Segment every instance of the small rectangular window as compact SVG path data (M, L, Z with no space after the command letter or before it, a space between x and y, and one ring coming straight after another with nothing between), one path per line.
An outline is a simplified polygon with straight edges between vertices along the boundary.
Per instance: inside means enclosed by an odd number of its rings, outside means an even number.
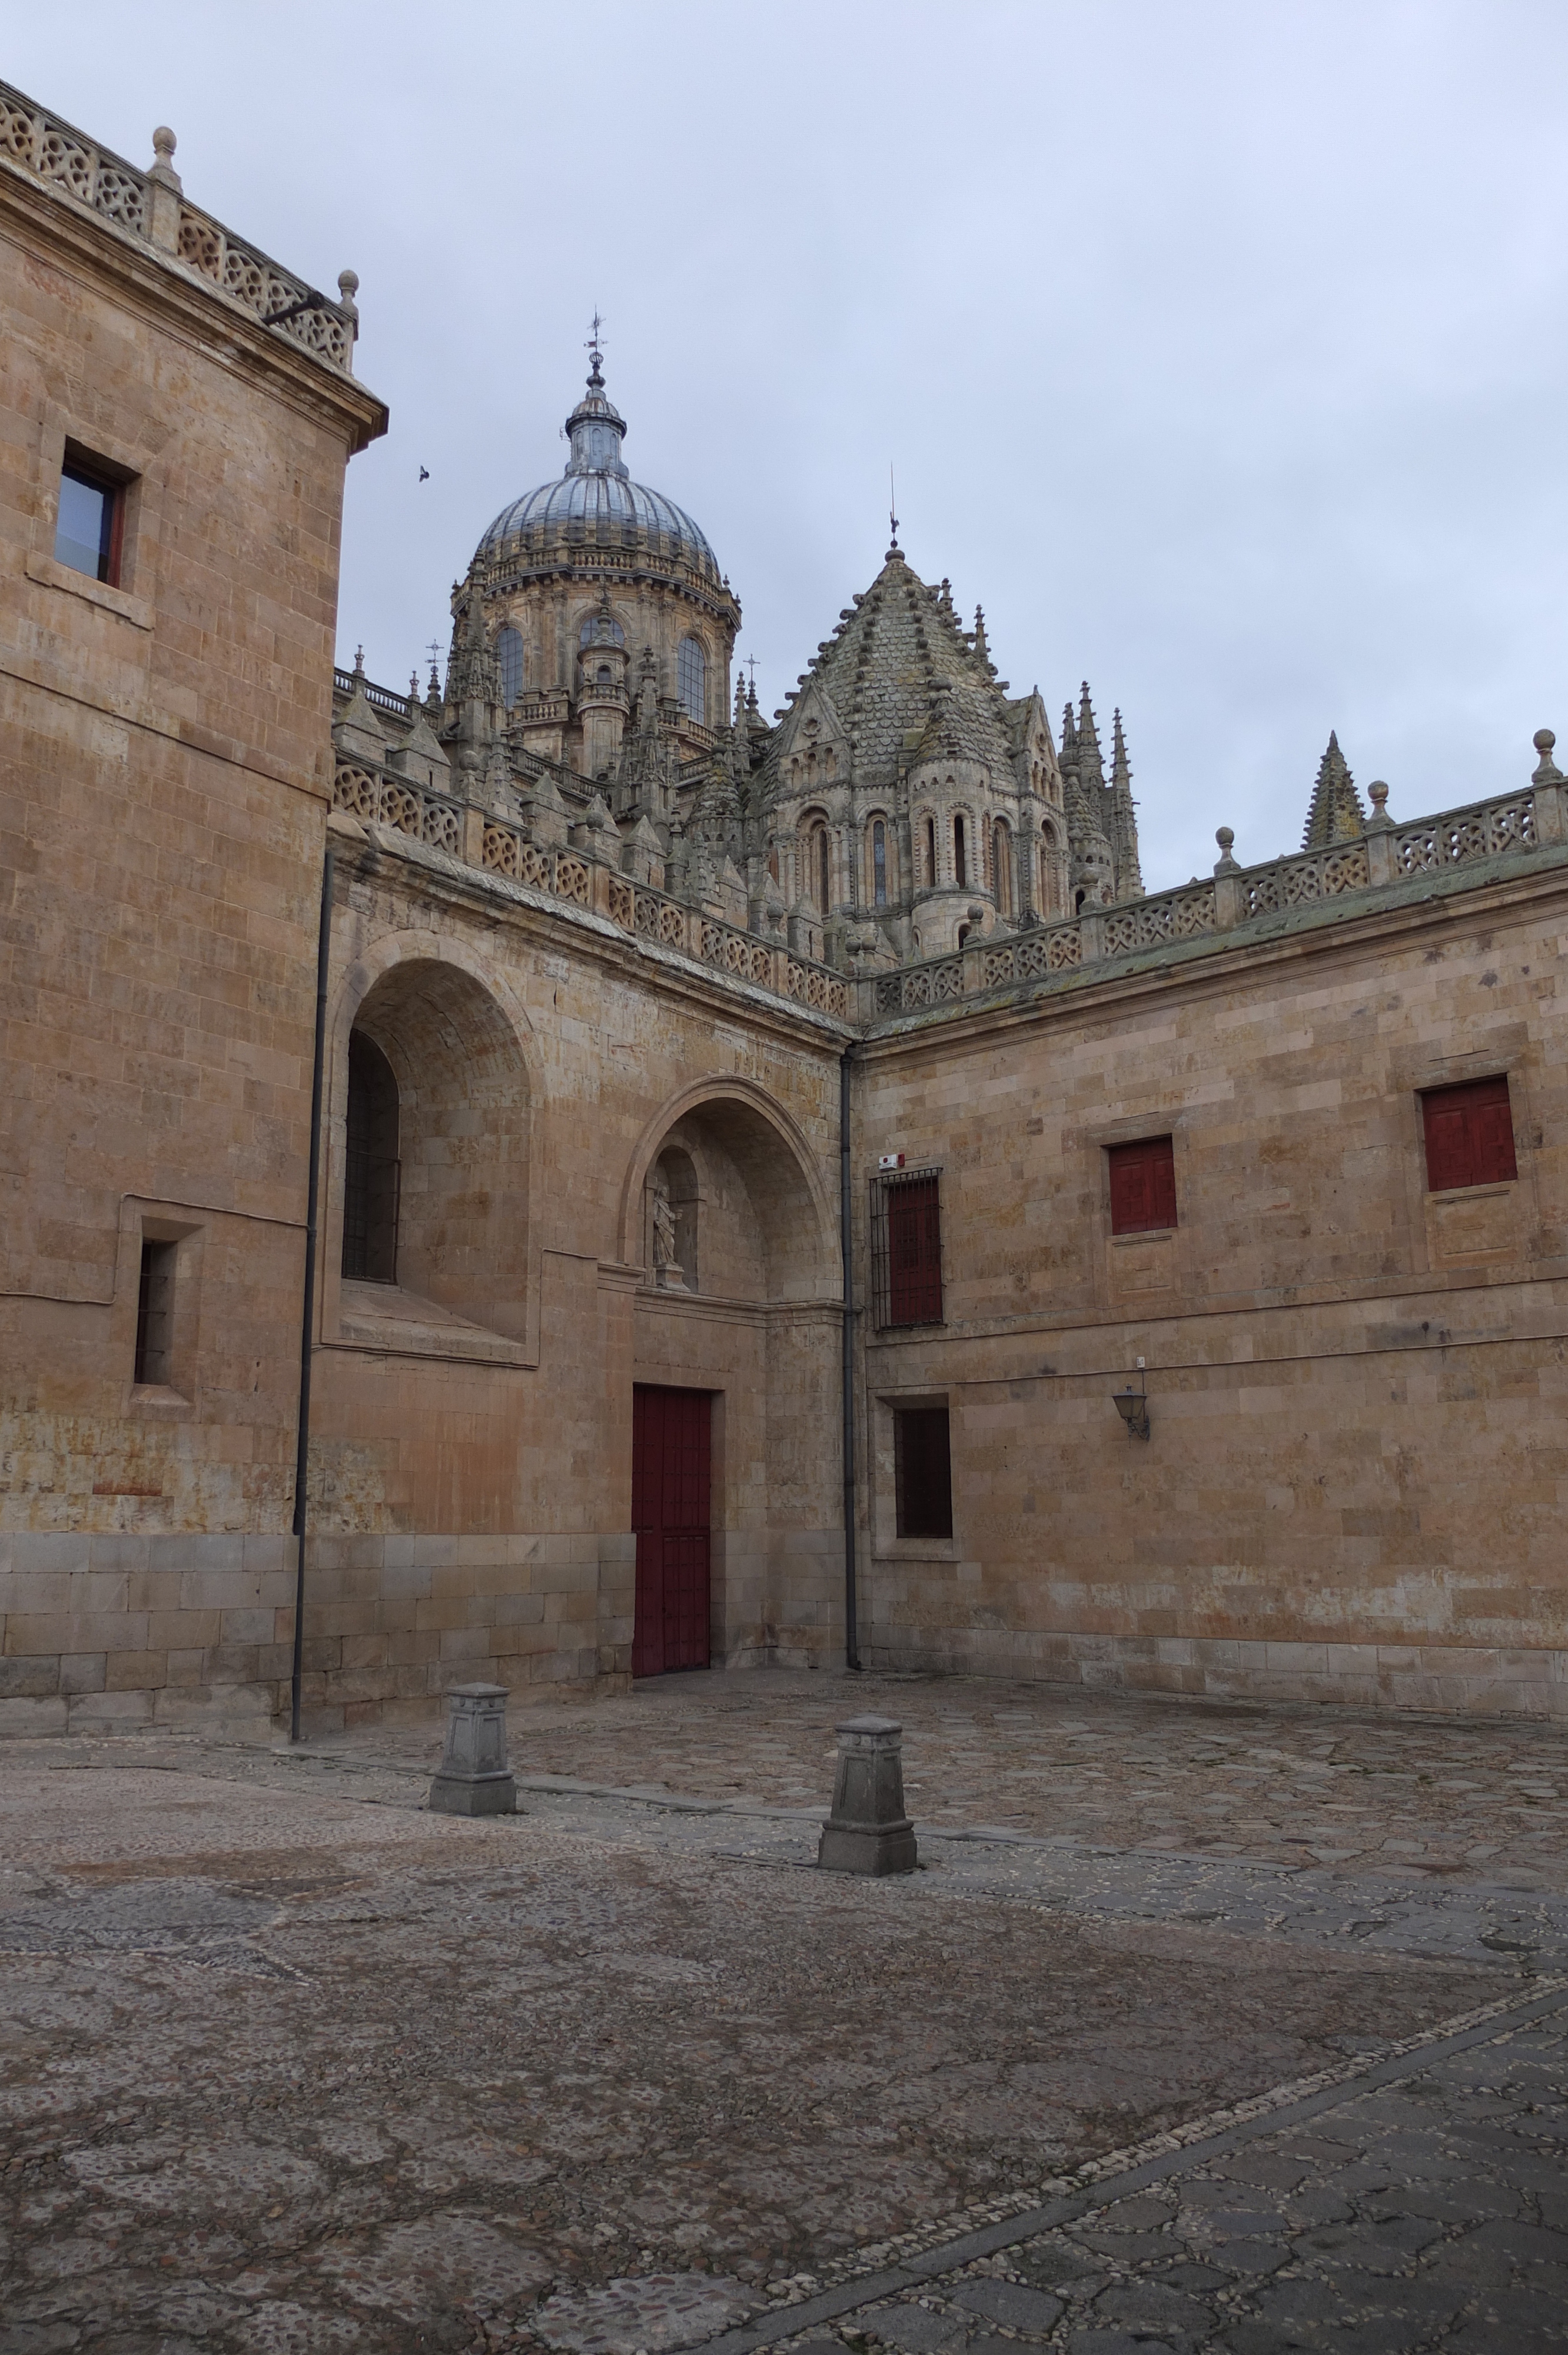
M124 505L124 486L88 463L68 453L61 474L54 556L57 561L109 585L119 585Z
M872 1201L874 1301L878 1327L941 1323L943 1315L938 1171L921 1168L874 1181Z
M1428 1191L1438 1192L1516 1179L1518 1174L1509 1085L1506 1074L1425 1092L1422 1102Z
M167 1387L171 1384L174 1287L177 1245L173 1242L143 1240L142 1246L133 1380L138 1384Z
M951 1484L948 1408L944 1406L895 1409L895 1464L896 1533L899 1538L950 1539L952 1535Z
M1177 1216L1172 1137L1166 1135L1107 1147L1110 1189L1112 1235L1176 1227Z

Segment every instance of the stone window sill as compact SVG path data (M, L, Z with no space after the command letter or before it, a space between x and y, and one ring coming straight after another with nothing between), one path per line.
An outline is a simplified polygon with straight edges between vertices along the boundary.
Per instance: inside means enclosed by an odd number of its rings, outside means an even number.
M147 1384L132 1384L126 1412L137 1414L149 1414L166 1419L190 1413L192 1402L187 1396L168 1386Z
M73 594L125 620L140 629L153 628L153 609L151 601L101 581L47 556L30 553L26 559L26 576L37 583Z
M1450 1188L1428 1193L1425 1199L1428 1204L1436 1205L1458 1200L1474 1200L1505 1197L1513 1191L1518 1183L1517 1179L1492 1181L1473 1187Z

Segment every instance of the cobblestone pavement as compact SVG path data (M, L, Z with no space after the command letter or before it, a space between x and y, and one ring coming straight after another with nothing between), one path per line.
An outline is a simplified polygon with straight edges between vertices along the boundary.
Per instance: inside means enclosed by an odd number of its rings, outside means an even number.
M1505 2026L1493 2023L1410 2066L1412 2055L1377 2069L1364 2090L1336 2089L1243 2125L1177 2157L1164 2156L1054 2201L1044 2212L972 2237L988 2247L930 2252L884 2277L711 2340L711 2355L740 2355L764 2345L823 2355L879 2346L896 2355L973 2355L1011 2343L1086 2355L1280 2354L1293 2349L1366 2355L1416 2349L1440 2355L1516 2355L1568 2345L1568 2181L1564 2170L1567 1990L1560 1988ZM783 2337L777 2325L809 2311L836 2328Z
M756 1756L739 1712L747 1680L724 1677L600 1706L515 1712L514 1753L536 1785L517 1820L475 1824L420 1811L434 1729L366 1734L302 1757L184 1739L10 1743L0 1763L0 2355L280 2355L503 2346L586 2355L879 2337L913 2355L1016 2338L1080 2350L1560 2344L1560 2004L1568 2005L1568 1898L1541 1849L1535 1865L1433 1871L1368 1841L1351 1862L1212 1838L1181 1850L1144 1847L1035 1784L1028 1808L997 1806L998 1788L1087 1728L1107 1786L1138 1781L1162 1741L1179 1796L1232 1789L1201 1763L1216 1728L1290 1763L1370 1744L1414 1774L1409 1821L1437 1827L1445 1728L1099 1701L1012 1695L970 1685L758 1678ZM847 1699L902 1714L926 1785L921 1872L872 1884L811 1870L834 1721ZM1546 1729L1464 1727L1450 1738L1509 1794L1508 1761L1561 1751ZM1535 2339L1507 2317L1528 2296Z
M929 1825L986 1824L1148 1847L1442 1875L1467 1874L1568 1891L1568 1724L1532 1721L1430 1720L1319 1709L1145 1700L1033 1684L755 1671L651 1679L625 1698L580 1706L513 1709L514 1757L523 1772L793 1806L823 1802L836 1721L863 1708L897 1717L906 1726L906 1783L912 1813ZM434 1759L438 1736L427 1727L366 1736L380 1753Z

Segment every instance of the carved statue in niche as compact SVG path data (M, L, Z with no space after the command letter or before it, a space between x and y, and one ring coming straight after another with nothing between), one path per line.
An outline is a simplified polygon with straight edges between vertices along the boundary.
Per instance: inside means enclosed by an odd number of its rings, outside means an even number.
M686 1291L685 1273L677 1255L676 1213L671 1199L668 1179L662 1166L654 1170L650 1190L653 1236L654 1280L660 1289Z

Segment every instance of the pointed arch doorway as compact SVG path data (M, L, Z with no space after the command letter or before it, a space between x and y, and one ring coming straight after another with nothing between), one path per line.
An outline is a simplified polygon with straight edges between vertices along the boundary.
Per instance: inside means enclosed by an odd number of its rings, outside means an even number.
M646 1677L674 1669L705 1668L710 1665L711 1582L711 1393L703 1391L638 1384L633 1389L632 1518L636 1540L633 1676Z

